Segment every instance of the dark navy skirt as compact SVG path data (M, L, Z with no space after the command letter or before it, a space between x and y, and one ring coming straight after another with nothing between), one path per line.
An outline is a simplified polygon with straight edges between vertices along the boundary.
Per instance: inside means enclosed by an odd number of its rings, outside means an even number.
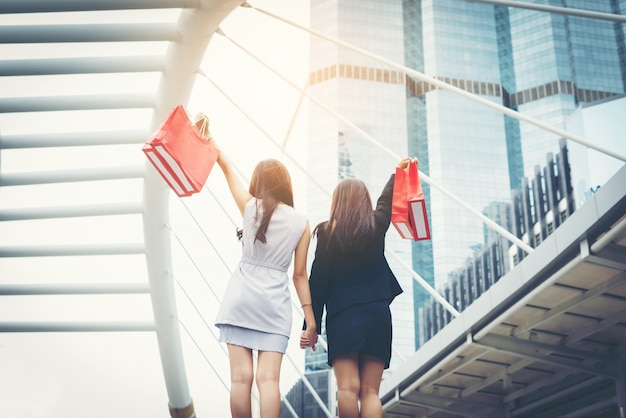
M388 301L375 302L353 305L327 318L326 326L328 349L328 364L332 366L333 361L338 357L355 352L378 358L385 364L385 369L389 367L391 356L392 326L391 315Z

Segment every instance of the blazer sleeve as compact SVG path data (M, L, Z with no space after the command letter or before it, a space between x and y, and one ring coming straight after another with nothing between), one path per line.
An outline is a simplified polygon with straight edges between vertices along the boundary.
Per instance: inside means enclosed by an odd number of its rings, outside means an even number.
M321 334L322 328L321 323L324 309L328 301L331 283L330 272L330 268L332 261L332 251L327 247L325 235L321 228L317 234L317 244L309 278L309 282L312 300L312 305L317 326L317 333Z
M382 192L377 201L375 212L376 222L382 225L386 230L389 226L391 221L392 204L393 190L394 186L395 174L392 174L384 187Z
M391 222L392 203L395 178L395 174L392 174L378 199L375 213L376 221L384 227L385 231L387 230ZM388 273L390 297L389 302L391 303L395 298L397 296L403 292L403 291L394 274L388 264L386 258L385 260L386 268Z

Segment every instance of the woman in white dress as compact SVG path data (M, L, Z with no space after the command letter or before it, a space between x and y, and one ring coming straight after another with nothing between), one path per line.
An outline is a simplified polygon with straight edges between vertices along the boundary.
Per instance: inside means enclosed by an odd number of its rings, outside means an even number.
M317 330L311 303L311 298L307 274L307 255L310 239L310 226L305 216L295 211L293 207L293 194L290 176L285 166L277 160L270 159L259 162L253 173L249 189L245 189L224 153L220 152L217 162L225 176L231 193L243 217L242 257L229 282L215 324L220 330L220 341L227 343L231 377L230 404L232 417L251 418L251 388L255 379L260 398L260 414L262 418L278 418L280 414L280 401L279 381L281 364L291 330L292 310L287 271L293 258L293 283L305 316L307 338L313 347L317 339ZM253 349L258 352L256 374L253 368Z

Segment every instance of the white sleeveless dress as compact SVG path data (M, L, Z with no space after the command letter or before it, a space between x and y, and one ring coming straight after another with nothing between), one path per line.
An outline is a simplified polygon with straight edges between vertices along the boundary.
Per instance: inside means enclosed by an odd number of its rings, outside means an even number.
M243 218L242 257L228 284L215 324L220 330L220 341L243 346L255 350L285 352L292 325L292 307L289 286L289 276L287 272L292 260L294 251L304 232L306 225L306 217L287 205L279 204L273 214L266 233L266 244L254 239L261 217L262 209L260 200L253 198L245 205ZM257 204L259 208L258 222L255 218Z

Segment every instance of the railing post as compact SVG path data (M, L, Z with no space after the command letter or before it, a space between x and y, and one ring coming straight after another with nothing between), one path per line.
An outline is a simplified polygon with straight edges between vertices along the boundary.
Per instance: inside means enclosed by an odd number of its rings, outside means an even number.
M157 338L168 397L170 414L174 418L194 418L195 414L187 379L181 341L176 303L172 262L169 223L169 189L154 168L146 161L146 172L143 195L144 209L144 236L148 274L150 284L154 317L157 331ZM212 36L224 18L230 14L240 3L232 0L218 2L203 1L201 8L182 10L178 21L179 41L170 43L166 55L165 70L162 75L157 95L157 101L152 123L152 129L156 128L174 106L181 104L186 105L195 82L196 73Z

